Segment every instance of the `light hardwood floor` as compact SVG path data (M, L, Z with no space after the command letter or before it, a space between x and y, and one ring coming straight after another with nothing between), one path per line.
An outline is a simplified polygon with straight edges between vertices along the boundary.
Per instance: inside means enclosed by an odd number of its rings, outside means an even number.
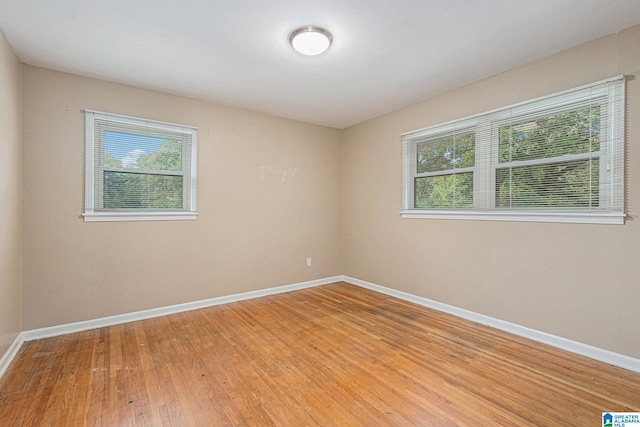
M339 283L26 343L0 382L0 425L5 426L237 426L378 426L601 426L602 411L640 411L640 375L345 283Z

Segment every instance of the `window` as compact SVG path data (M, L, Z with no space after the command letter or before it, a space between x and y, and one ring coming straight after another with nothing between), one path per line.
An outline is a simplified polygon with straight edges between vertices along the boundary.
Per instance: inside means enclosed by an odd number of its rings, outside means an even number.
M403 134L403 218L425 218L597 223L624 224L624 76L618 77L513 106L444 124Z
M197 128L166 123L85 110L86 128L85 205L84 221L172 220L196 219L196 162Z

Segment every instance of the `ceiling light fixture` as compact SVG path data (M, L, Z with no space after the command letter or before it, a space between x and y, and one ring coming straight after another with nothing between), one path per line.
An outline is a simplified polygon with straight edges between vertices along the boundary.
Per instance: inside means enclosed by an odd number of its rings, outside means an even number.
M298 28L289 35L289 41L295 50L302 54L311 56L320 54L326 51L332 43L333 38L330 32L322 28L315 26L309 25Z

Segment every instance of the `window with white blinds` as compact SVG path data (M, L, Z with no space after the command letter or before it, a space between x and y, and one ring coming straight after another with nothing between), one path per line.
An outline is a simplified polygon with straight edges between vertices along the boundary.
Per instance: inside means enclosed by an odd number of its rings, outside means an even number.
M85 192L84 221L154 220L196 219L196 162L197 128L100 112L85 110L86 139Z
M625 84L624 75L610 79L475 116L403 134L403 218L465 219L624 224L624 128Z

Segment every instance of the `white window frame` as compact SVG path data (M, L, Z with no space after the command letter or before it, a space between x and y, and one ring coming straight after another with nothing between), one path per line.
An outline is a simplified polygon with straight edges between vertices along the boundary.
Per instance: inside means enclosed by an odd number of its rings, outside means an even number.
M415 218L547 222L615 224L624 224L624 132L625 82L623 74L609 79L466 118L402 134L403 168L403 208L400 215L404 218ZM580 159L584 157L599 158L601 172L611 170L612 178L600 179L600 207L592 210L556 208L552 209L534 208L503 209L495 208L495 171L508 165L498 163L498 142L499 126L523 116L530 117L534 115L544 116L563 109L569 110L588 100L606 105L608 119L602 122L601 135L606 135L598 152L565 156L558 158L512 162L512 166L523 166ZM427 139L434 139L440 134L451 133L453 129L467 132L471 127L476 129L475 145L476 159L474 167L464 169L474 169L474 203L472 209L453 209L415 208L414 179L423 175L417 173L416 154L417 144Z
M88 222L99 221L139 221L162 220L197 220L198 213L196 208L197 172L197 128L195 127L133 117L91 110L85 110L85 209L83 215L84 221ZM188 135L190 142L182 144L183 154L183 159L191 159L188 164L184 160L183 172L177 173L183 177L183 208L174 210L134 209L100 209L96 200L102 194L102 171L114 168L107 168L99 164L97 153L104 149L104 139L96 136L96 129L95 118L115 124L126 124L145 127L165 133L175 133L177 139L182 139L184 135Z

